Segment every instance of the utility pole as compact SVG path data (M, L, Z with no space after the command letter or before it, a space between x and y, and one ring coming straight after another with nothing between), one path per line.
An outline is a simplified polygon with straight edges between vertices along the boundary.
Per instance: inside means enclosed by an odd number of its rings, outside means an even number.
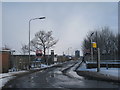
M97 30L96 33L96 39L97 47L96 45L97 49L97 72L101 71L100 70L100 48L98 46L98 42L97 38L98 40L97 35Z
M97 72L101 71L100 70L100 50L101 49L97 48L98 53L97 66Z

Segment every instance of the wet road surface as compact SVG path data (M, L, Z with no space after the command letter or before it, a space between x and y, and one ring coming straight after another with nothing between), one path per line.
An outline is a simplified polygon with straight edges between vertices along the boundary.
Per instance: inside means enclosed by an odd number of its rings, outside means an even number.
M77 62L75 61L71 61L67 62L61 65L61 67L54 67L44 70L39 71L31 74L20 77L16 79L10 83L6 86L4 87L11 88L118 88L118 84L112 82L102 81L89 79L82 77L84 76L80 76L80 78L78 78L72 77L66 74L63 74L62 72L64 69L73 65Z

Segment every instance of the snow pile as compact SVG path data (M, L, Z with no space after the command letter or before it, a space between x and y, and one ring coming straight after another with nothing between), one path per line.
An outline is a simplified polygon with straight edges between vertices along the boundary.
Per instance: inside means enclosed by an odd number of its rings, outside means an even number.
M79 79L83 79L85 77L80 76L74 71L78 66L80 63L77 63L76 65L69 70L68 75L75 78Z
M49 65L43 64L41 64L41 68L45 68L50 66Z
M5 73L1 73L0 75L0 79L3 78L8 77L13 75L18 74L25 72L28 72L24 70L22 71L18 71Z

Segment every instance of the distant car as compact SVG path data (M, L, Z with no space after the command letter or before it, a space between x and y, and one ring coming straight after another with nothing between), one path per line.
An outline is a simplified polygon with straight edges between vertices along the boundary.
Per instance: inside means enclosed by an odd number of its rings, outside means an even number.
M48 67L48 65L42 64L39 66L42 68Z
M72 57L71 56L67 57L70 59L68 60L72 60Z
M16 71L18 70L14 67L8 70L11 72Z

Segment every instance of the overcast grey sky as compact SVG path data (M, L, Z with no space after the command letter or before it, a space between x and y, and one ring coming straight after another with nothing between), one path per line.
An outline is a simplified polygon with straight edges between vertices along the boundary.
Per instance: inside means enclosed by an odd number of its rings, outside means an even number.
M34 36L34 34L40 30L44 30L47 31L52 30L53 32L53 36L57 39L59 39L59 41L53 49L54 49L56 54L62 54L63 52L67 53L69 47L73 47L70 50L70 54L73 54L73 51L77 49L81 51L81 48L82 42L86 35L90 30L95 30L93 29L102 27L106 26L109 26L113 31L113 32L117 33L118 29L118 3L116 2L3 2L2 5L2 46L7 45L19 52L21 47L21 44L28 44L28 37L29 23L28 23L31 18L35 18L37 17L44 16L47 18L44 20L35 20L31 22L31 40Z

